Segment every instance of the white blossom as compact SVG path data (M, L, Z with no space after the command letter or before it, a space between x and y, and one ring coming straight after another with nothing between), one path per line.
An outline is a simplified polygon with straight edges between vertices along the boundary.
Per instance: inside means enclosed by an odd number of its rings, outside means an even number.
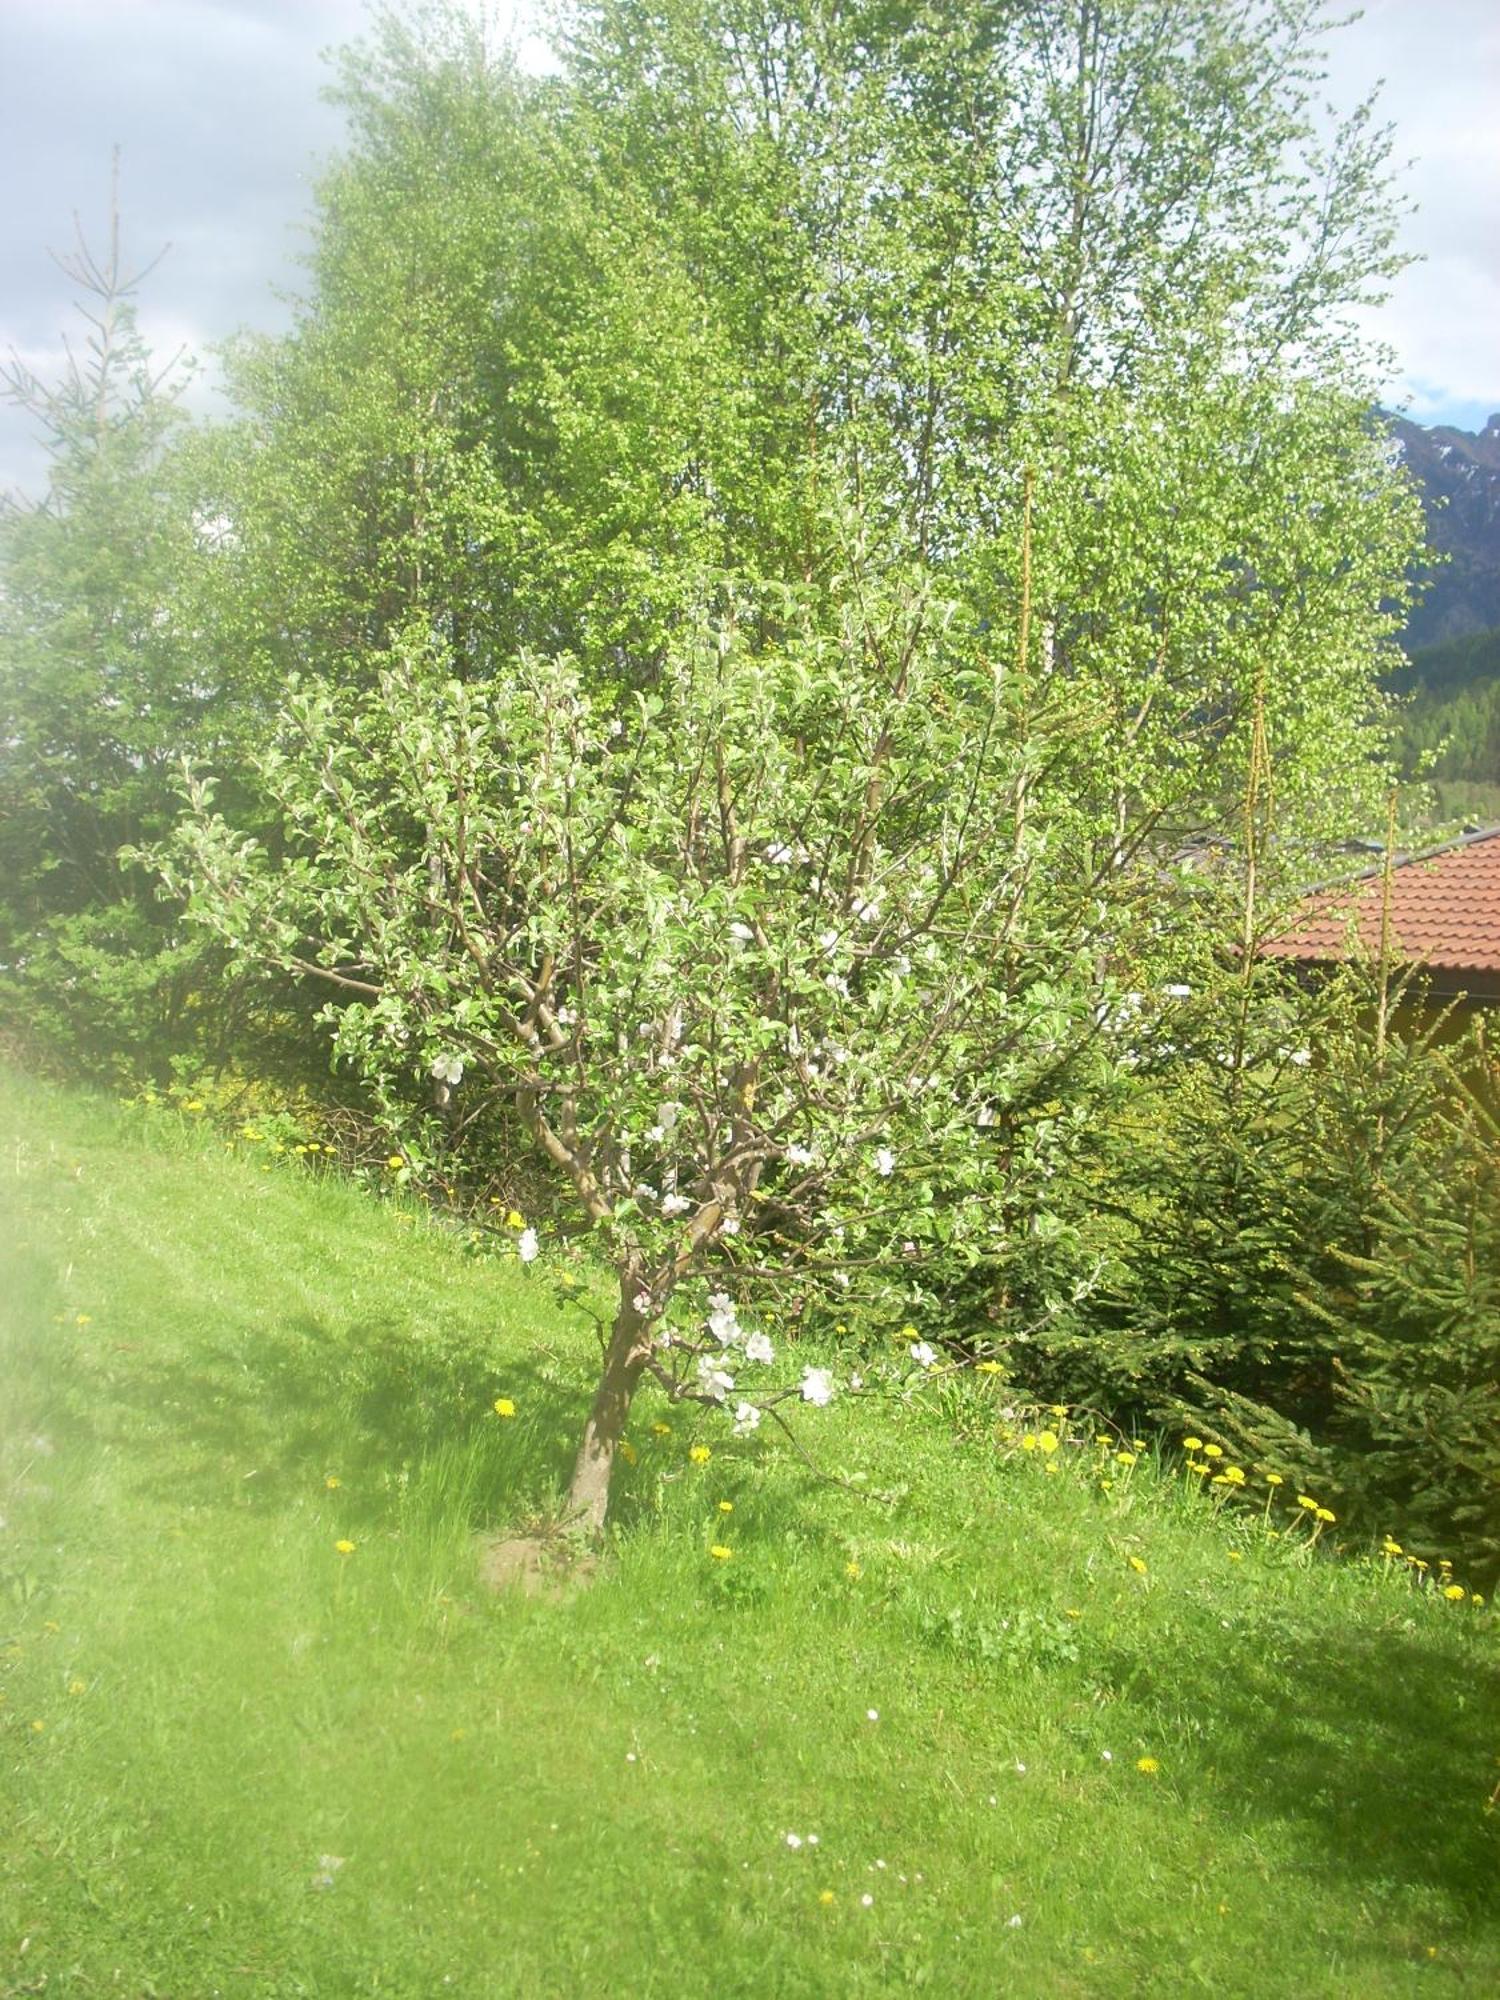
M536 1259L539 1253L539 1239L534 1228L528 1227L522 1231L517 1243L517 1253L521 1261L528 1264Z
M762 1332L754 1332L746 1338L743 1349L746 1360L764 1365L771 1365L774 1360L774 1347L768 1336Z
M689 1211L693 1204L689 1198L675 1191L664 1196L661 1206L663 1215L669 1218L679 1216Z
M701 1392L713 1401L722 1402L735 1387L734 1378L719 1366L712 1356L703 1355L697 1361L697 1375Z
M429 1073L434 1080L455 1087L461 1083L464 1072L464 1065L462 1059L456 1055L439 1055L432 1060Z
M740 1401L735 1407L733 1426L734 1435L742 1437L751 1435L758 1427L762 1418L762 1412L759 1407L747 1401Z
M814 1155L810 1149L798 1143L791 1143L786 1150L786 1159L790 1165L800 1168L810 1168L814 1163Z
M938 1357L935 1349L926 1340L919 1340L910 1344L909 1351L912 1359L925 1369L929 1369L936 1364Z
M804 1370L800 1391L802 1401L822 1408L831 1402L834 1391L833 1377L828 1370L809 1367Z
M893 1173L896 1163L896 1156L889 1147L881 1147L875 1152L874 1161L877 1173L883 1177L888 1177Z
M653 1305L652 1295L644 1290L637 1293L632 1301L634 1310L643 1316L651 1313Z
M708 1326L710 1333L725 1347L733 1344L743 1336L733 1304L724 1299L722 1304L715 1306L709 1315ZM716 1298L723 1299L723 1294L717 1294Z
M724 1237L732 1237L739 1234L741 1226L739 1219L733 1216L728 1216L720 1223L719 1234Z

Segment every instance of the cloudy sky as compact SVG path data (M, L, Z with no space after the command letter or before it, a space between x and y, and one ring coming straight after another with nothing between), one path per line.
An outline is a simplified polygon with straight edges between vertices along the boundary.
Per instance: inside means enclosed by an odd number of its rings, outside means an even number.
M287 320L276 289L295 285L312 172L339 139L339 116L319 99L322 51L359 33L364 0L0 0L0 345L44 373L54 368L73 293L47 252L68 246L75 211L96 235L106 216L111 146L122 147L122 202L129 248L143 260L167 242L173 247L143 293L143 321L160 352L185 345L201 355L239 326L274 329ZM1427 260L1407 274L1376 326L1400 357L1388 394L1419 419L1477 428L1500 404L1500 0L1369 0L1363 18L1337 38L1328 91L1344 103L1384 77L1383 103L1402 157L1415 157L1407 185L1419 205L1406 241ZM20 413L0 408L0 487L35 487L41 460ZM490 0L490 14L525 34L537 11L536 0ZM211 406L211 373L197 395Z

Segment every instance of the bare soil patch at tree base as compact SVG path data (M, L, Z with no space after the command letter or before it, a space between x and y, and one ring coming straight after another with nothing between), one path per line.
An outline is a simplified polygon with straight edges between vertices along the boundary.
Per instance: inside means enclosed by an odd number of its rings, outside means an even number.
M479 1544L479 1577L495 1593L518 1589L523 1595L561 1598L586 1585L598 1571L598 1556L570 1538L553 1533L535 1532L526 1534L483 1537Z

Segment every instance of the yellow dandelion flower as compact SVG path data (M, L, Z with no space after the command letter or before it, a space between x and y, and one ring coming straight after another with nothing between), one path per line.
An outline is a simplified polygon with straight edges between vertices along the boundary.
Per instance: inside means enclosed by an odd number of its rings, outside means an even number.
M1204 1456L1210 1459L1218 1459L1223 1457L1223 1448L1216 1444L1210 1443L1203 1447Z
M1136 1768L1142 1774L1153 1776L1159 1773L1161 1767L1159 1761L1154 1757L1148 1755L1137 1759Z
M1315 1511L1319 1504L1315 1499L1305 1494L1299 1494L1297 1498L1298 1506L1306 1510Z
M638 1463L638 1455L636 1450L629 1440L621 1440L619 1447L620 1454L626 1463L633 1466Z
M1145 1574L1148 1570L1148 1566L1145 1560L1133 1554L1127 1558L1130 1569L1139 1574Z
M386 1161L387 1167L392 1170L400 1169L406 1164L402 1154L391 1154Z
M915 1340L920 1337L918 1329L913 1325L907 1324L899 1331L898 1340Z
M335 1544L336 1552L343 1556L348 1556L355 1552L356 1544L350 1539L339 1539Z
M731 1559L733 1553L731 1549L721 1544L710 1545L708 1552L711 1558L717 1561L727 1561Z
M1483 1595L1477 1592L1471 1594L1470 1602L1476 1607L1482 1607L1486 1601Z
M92 1324L92 1315L81 1313L75 1317L75 1324L80 1327L85 1327Z
M1454 1583L1450 1583L1445 1588L1443 1592L1444 1597L1451 1601L1463 1601L1467 1594L1464 1586Z
M1246 1475L1241 1468L1233 1465L1226 1467L1222 1477L1225 1483L1236 1486L1243 1486L1246 1481Z
M342 1481L337 1475L330 1474L325 1477L325 1488L330 1491L337 1490L341 1487Z
M710 1462L712 1455L711 1449L707 1446L702 1444L696 1444L691 1447L688 1455L691 1462L696 1465L703 1466Z
M1049 1414L1059 1420L1065 1419L1068 1414L1068 1406L1058 1405L1049 1406Z
M1388 1537L1382 1542L1382 1553L1389 1557L1398 1557L1404 1554L1402 1546L1392 1538Z
M1272 1488L1278 1487L1284 1483L1283 1476L1277 1473L1272 1472L1265 1475L1265 1483Z
M68 1682L67 1691L70 1696L82 1696L87 1690L87 1683L81 1678L75 1677Z
M1337 1517L1333 1511L1321 1506L1315 1510L1315 1519L1322 1523L1331 1524L1335 1522Z
M977 1372L988 1374L997 1374L1002 1372L1002 1364L994 1360L982 1360L975 1364Z
M1116 1462L1127 1467L1132 1467L1138 1460L1138 1454L1127 1450L1121 1450L1115 1453Z
M819 1893L818 1902L823 1907L830 1907L834 1904L836 1899L833 1890L825 1889Z
M514 1230L522 1230L526 1227L524 1218L519 1211L511 1207L506 1216L506 1226Z
M660 1437L668 1437L672 1435L672 1427L664 1422L653 1422L651 1427L653 1435Z
M1239 1562L1243 1560L1241 1551L1228 1551L1229 1560L1233 1562Z
M496 1415L504 1419L514 1418L516 1414L516 1405L512 1399L505 1397L500 1397L495 1400L492 1407Z
M725 1499L721 1499L717 1504L719 1512L727 1514L733 1511L734 1505L732 1501Z
M1195 1453L1203 1449L1203 1441L1195 1436L1190 1436L1182 1440L1183 1448L1190 1453Z
M1027 1433L1021 1439L1021 1445L1023 1450L1030 1452L1036 1450L1037 1440L1033 1434Z
M850 1559L845 1566L845 1576L851 1580L859 1581L863 1573L860 1563L854 1559Z
M36 1733L41 1733L45 1731L46 1727L45 1721L41 1719L34 1719L30 1726L32 1731Z
M1038 1435L1036 1442L1038 1449L1045 1454L1049 1455L1056 1452L1059 1447L1059 1440L1056 1434L1050 1430L1045 1430Z

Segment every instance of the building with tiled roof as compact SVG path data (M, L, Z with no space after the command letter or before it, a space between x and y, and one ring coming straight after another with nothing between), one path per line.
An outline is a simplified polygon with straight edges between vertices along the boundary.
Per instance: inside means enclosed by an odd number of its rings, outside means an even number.
M1500 1004L1500 831L1499 827L1472 834L1431 852L1397 858L1390 872L1389 947L1393 962L1422 969L1434 995ZM1373 960L1380 952L1385 869L1382 864L1310 894L1289 929L1263 946L1263 954L1311 964L1329 964L1357 956Z

